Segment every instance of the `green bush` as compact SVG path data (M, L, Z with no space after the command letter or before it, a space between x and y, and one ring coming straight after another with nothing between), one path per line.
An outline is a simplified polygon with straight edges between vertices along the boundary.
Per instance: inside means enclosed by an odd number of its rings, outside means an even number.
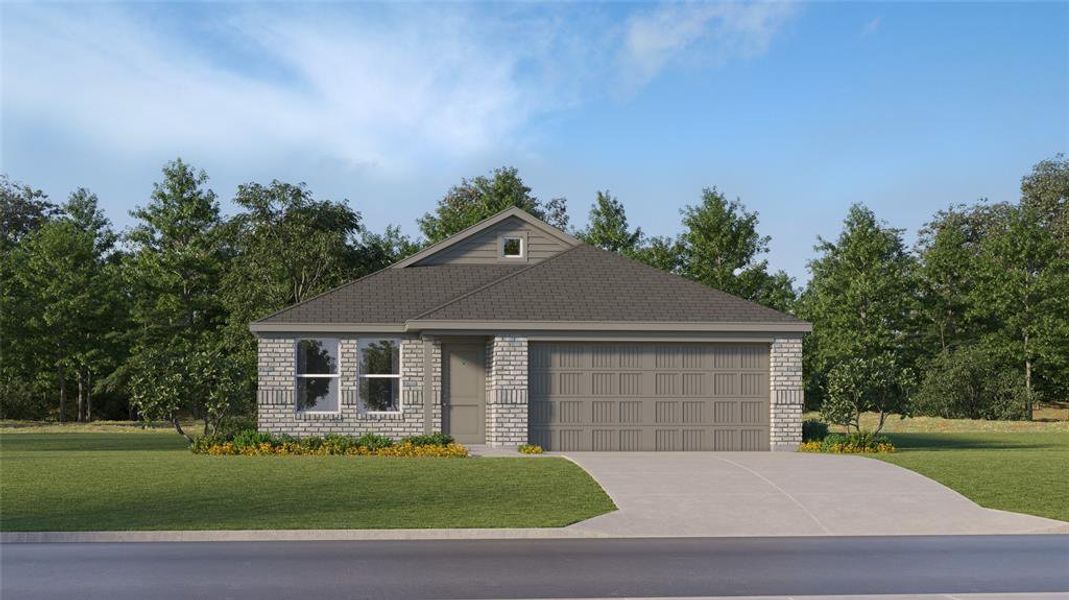
M828 425L822 421L815 419L808 419L802 422L802 442L817 441L822 441L828 434Z
M454 442L454 438L448 434L438 432L436 433L412 436L402 439L402 443L409 443L415 446L444 446Z
M822 440L804 441L799 450L805 452L813 452L843 454L883 453L894 452L895 448L887 438L868 431L861 431L848 434L832 433L827 434Z
M268 443L274 445L276 442L275 437L268 433L259 432L254 429L248 429L235 433L230 440L236 449L258 446L264 443ZM217 436L224 438L226 436Z
M947 418L972 419L1013 420L1024 418L1026 391L1022 377L984 349L976 346L962 348L937 356L927 367L919 390L913 399L914 414Z
M394 443L392 439L383 435L371 433L366 433L355 440L355 444L359 446L365 447L371 450L376 450L392 446Z

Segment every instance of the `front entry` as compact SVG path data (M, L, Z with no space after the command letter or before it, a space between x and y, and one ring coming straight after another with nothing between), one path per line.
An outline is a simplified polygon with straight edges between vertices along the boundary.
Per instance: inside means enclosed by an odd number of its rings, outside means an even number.
M485 343L475 342L448 342L442 345L443 369L443 388L445 392L443 399L443 431L453 436L456 441L463 444L485 444Z

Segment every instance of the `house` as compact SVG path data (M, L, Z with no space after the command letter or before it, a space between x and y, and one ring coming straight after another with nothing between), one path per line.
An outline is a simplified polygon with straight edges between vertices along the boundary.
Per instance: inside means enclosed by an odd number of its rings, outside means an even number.
M260 430L296 436L374 432L396 437L444 430L462 443L507 447L533 442L551 450L793 450L800 442L803 399L800 345L810 323L583 243L519 209L508 209L387 268L256 321L249 326L258 339L258 423Z

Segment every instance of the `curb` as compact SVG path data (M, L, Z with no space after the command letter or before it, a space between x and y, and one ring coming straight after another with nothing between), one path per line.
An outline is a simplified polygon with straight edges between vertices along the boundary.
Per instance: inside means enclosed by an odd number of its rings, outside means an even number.
M528 529L398 529L344 530L200 530L178 531L96 531L74 532L0 532L0 544L39 543L110 543L133 542L249 542L272 541L390 541L413 540L486 540L606 538L611 536L568 528L532 528Z

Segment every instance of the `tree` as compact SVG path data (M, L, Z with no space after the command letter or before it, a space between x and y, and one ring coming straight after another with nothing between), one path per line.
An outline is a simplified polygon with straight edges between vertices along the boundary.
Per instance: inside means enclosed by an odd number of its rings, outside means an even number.
M587 243L605 250L629 256L633 255L639 247L642 240L642 232L638 227L633 230L629 228L624 206L607 190L598 192L589 213L589 223L585 230L578 233L578 237Z
M682 244L678 241L666 236L656 236L646 240L640 247L635 250L633 258L648 265L670 273L679 273L683 251Z
M12 181L7 175L0 175L0 249L6 250L12 247L25 235L35 230L59 212L58 207L47 200L47 195L41 191L24 184Z
M980 345L966 345L939 354L928 364L918 391L912 402L915 413L955 419L993 419L1000 420L1021 418L1026 402L1024 385L1016 369L996 357Z
M365 231L360 244L359 253L363 270L369 273L382 269L417 252L421 249L421 245L404 235L397 226L391 225L381 234Z
M472 179L463 179L460 184L451 188L439 202L433 213L427 213L418 221L421 231L430 243L436 243L476 223L510 207L517 207L560 228L566 228L568 223L565 199L558 198L544 204L531 193L531 189L523 182L515 168L503 167L494 170L490 176L479 176Z
M912 373L900 367L899 359L889 351L871 356L849 358L832 366L828 372L826 397L821 407L821 415L830 423L854 429L857 434L861 432L861 415L866 412L876 412L878 416L877 426L872 433L877 434L881 431L888 416L892 414L907 415L909 411L905 387L911 385Z
M217 425L212 415L221 412L208 404L209 380L193 357L209 351L217 360L234 360L230 354L218 351L226 314L219 293L226 254L221 239L219 208L214 192L206 188L207 175L178 159L164 166L162 181L156 184L148 204L131 212L140 221L127 237L131 251L124 268L132 298L132 357L120 374L130 385L133 402L143 419L169 419L182 434L178 419L179 411L204 420L206 431ZM237 405L249 399L235 396L227 399Z
M835 242L820 239L815 249L820 255L809 263L811 280L799 303L800 315L815 324L805 346L804 365L807 376L807 394L814 400L827 400L832 367L858 359L884 368L888 362L896 373L905 374L912 365L913 348L910 343L911 316L915 302L912 278L915 262L905 249L901 231L882 224L871 210L856 203L850 208L839 237ZM886 382L874 377L869 383L871 388L857 391L861 398L872 398L886 390ZM854 377L861 368L854 365L842 375L841 385L847 380L854 386L864 383ZM898 389L909 388L901 384Z
M23 292L31 298L34 309L27 314L27 331L41 348L35 354L36 359L45 361L56 373L59 392L59 415L61 422L66 416L66 383L72 375L77 388L77 421L85 421L91 418L91 394L94 381L115 358L113 328L120 323L121 300L117 274L109 260L116 238L107 220L97 207L97 198L85 190L78 190L63 207L63 216L48 221L24 237L20 245L24 257L17 275Z
M795 298L791 279L784 273L769 274L767 260L758 260L758 256L767 252L770 238L757 233L757 214L748 212L738 200L730 201L714 187L703 190L701 203L695 206L687 206L682 210L684 230L680 237L680 272L683 276L734 295L782 310L789 309Z
M250 322L384 266L382 253L394 250L375 245L360 247L358 237L364 232L359 214L342 201L318 200L304 184L291 184L275 180L269 185L250 183L239 186L233 202L243 210L228 221L222 229L230 255L222 281L220 296L227 310L227 342L231 355L242 365L241 370L249 375L251 386L256 364L255 340L247 328ZM369 240L373 243L401 243L400 239L392 237Z
M1021 206L1034 212L1041 225L1050 231L1059 242L1062 256L1069 255L1069 160L1062 153L1036 164L1031 173L1022 178L1021 191Z
M1033 406L1037 397L1037 376L1047 387L1065 390L1069 381L1069 362L1065 350L1069 345L1069 260L1054 232L1048 227L1049 221L1045 215L1034 208L1024 205L1020 207L1003 207L1004 219L986 235L980 245L978 260L978 284L972 289L969 302L973 315L989 324L981 339L988 351L1020 367L1025 390L1024 417L1031 420Z
M979 246L988 229L990 212L980 207L969 208L959 205L936 213L933 219L920 229L915 251L919 259L915 274L918 290L918 322L917 343L930 358L936 352L946 355L953 347L969 341L970 331L968 297L977 280L976 268Z

